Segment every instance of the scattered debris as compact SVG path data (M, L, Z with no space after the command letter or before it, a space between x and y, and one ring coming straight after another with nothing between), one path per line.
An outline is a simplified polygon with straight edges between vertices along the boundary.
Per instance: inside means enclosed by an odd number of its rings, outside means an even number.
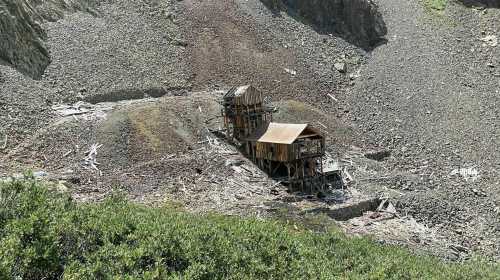
M8 140L8 136L9 135L5 134L4 145L3 143L2 150L5 150L7 148Z
M498 37L495 35L489 35L480 39L480 41L484 42L483 46L487 46L496 47L498 44Z
M389 213L395 215L397 214L397 211L393 204L387 199L383 199L379 206L377 207L376 211L378 212L382 212Z
M360 77L362 75L360 74L361 70L359 68L357 71L350 74L349 75L350 80L354 80Z
M100 170L97 166L99 164L96 159L97 155L97 149L101 148L102 146L102 144L93 144L90 148L86 153L87 155L84 159L84 167L89 167L98 171L100 176L102 176L102 172Z
M63 157L63 158L69 156L73 151L74 150L70 150L64 154Z
M468 248L461 245L455 244L450 244L450 249L455 250L453 251L465 253L469 251L469 249Z
M378 161L382 161L388 157L390 157L391 153L389 150L377 150L375 151L371 151L364 154L364 155L366 158Z
M284 68L285 72L286 72L294 76L298 73L296 71L292 69Z
M33 172L34 179L35 178L47 177L48 175L48 173L44 171L35 171L37 172Z
M472 180L470 181L475 182L480 177L479 172L476 168L472 167L468 168L466 168L454 169L451 173L450 175L454 176L456 175L460 175L467 181Z
M225 163L225 166L239 166L243 165L244 161L240 159L227 159Z
M339 100L332 95L331 94L327 94L330 98L336 102L339 102Z
M342 176L343 185L347 185L354 181L353 177L350 174L347 169L347 167L344 167L343 172L342 170L342 174L345 176Z
M472 191L476 196L485 197L487 196L486 193L480 190L476 189L472 189Z
M318 121L315 122L317 123L325 129L329 128L328 127L322 123Z
M72 105L67 105L61 104L63 105L56 105L52 106L52 109L56 111L59 115L64 117L78 115L85 114L89 112L90 112L91 105L86 103L82 101L79 101Z

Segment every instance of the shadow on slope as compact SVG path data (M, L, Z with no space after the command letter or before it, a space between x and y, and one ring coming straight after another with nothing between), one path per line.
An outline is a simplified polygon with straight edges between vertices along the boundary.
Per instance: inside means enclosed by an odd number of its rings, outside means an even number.
M375 4L367 0L260 0L263 4L276 14L280 11L284 11L297 20L309 25L313 27L317 32L327 34L334 34L343 38L349 42L368 51L372 50L379 45L387 42L384 37L387 33L387 29L384 21Z
M481 7L492 8L500 8L500 0L460 0L460 2L469 7L477 6Z

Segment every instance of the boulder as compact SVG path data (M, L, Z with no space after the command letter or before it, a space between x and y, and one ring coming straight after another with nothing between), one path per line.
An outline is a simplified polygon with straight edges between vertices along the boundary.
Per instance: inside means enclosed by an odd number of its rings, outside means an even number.
M347 69L347 68L346 64L342 62L339 62L334 64L334 68L341 73L345 73Z

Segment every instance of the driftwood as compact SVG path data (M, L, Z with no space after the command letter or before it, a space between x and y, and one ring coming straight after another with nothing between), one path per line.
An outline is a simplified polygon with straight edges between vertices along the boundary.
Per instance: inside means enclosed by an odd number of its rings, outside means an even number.
M8 140L8 136L9 135L5 134L5 138L4 143L2 147L2 150L5 150L7 148Z
M333 96L334 95L328 94L327 94L330 98L336 102L338 102L340 101Z
M88 113L91 111L89 105L81 101L78 102L72 105L56 105L52 106L52 109L57 112L60 116L64 117L71 116L77 120L77 119L75 115L79 115Z
M69 155L74 151L72 150L71 150L67 152L63 155L63 157L67 157Z
M93 144L90 148L86 153L87 155L84 159L84 166L88 166L93 169L99 172L99 175L102 176L102 174L101 170L96 166L99 165L99 164L96 159L97 155L97 151L101 146L102 148L102 144Z
M327 129L328 127L322 123L318 121L316 122L324 128Z
M343 168L342 173L346 176L342 176L342 180L344 185L348 185L349 183L354 181L353 178L348 171L346 167L344 167L344 170Z
M352 165L354 165L354 162L350 160L345 159L341 159L339 160L343 162L350 163Z

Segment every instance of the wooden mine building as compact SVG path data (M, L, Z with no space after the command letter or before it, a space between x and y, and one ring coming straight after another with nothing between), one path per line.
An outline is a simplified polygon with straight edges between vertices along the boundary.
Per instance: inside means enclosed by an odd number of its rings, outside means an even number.
M228 91L223 98L223 107L224 124L226 131L226 135L228 139L234 141L235 139L241 141L254 133L259 128L272 121L272 113L264 107L262 93L248 84L247 86L235 87Z
M308 124L293 124L272 122L272 112L264 107L263 94L251 86L242 86L230 90L224 95L223 106L224 123L227 137L231 140L237 140L242 146L244 153L249 158L273 178L288 184L292 189L313 192L322 190L325 185L323 173L323 158L325 154L325 138L320 132Z

